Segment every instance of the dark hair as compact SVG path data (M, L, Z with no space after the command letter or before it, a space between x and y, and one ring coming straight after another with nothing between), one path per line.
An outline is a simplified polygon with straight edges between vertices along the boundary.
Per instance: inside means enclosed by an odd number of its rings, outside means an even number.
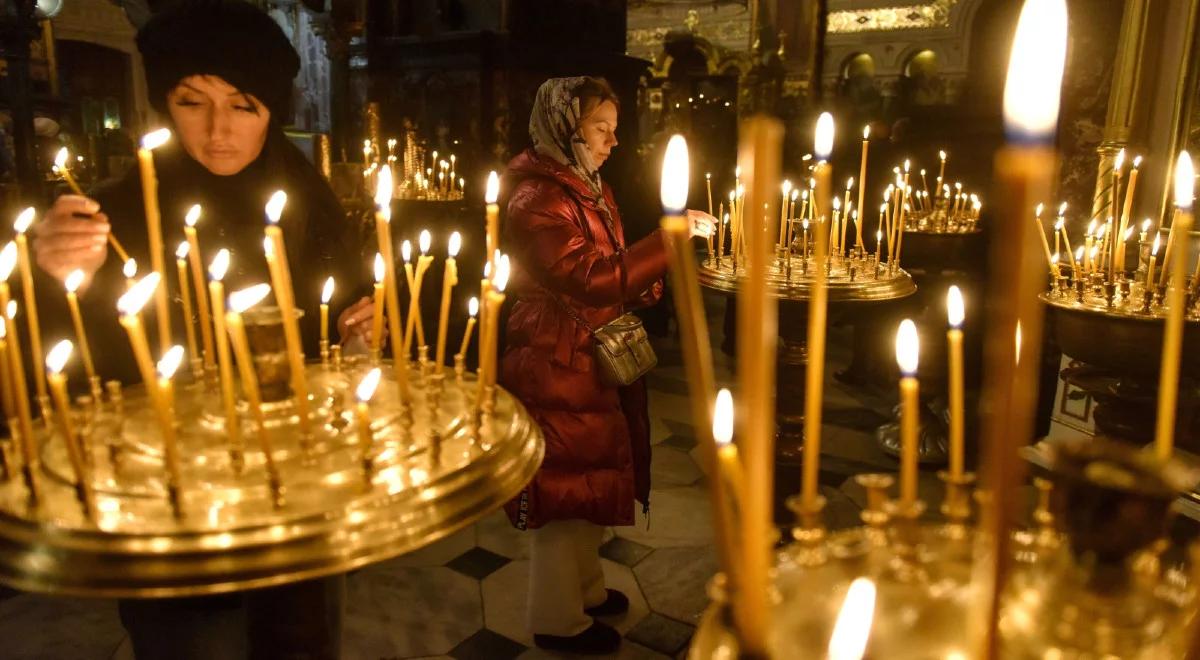
M620 106L620 101L615 91L607 80L601 77L585 77L583 82L572 91L572 97L580 100L580 109L582 117L588 116L597 106L606 101L612 102L619 110Z

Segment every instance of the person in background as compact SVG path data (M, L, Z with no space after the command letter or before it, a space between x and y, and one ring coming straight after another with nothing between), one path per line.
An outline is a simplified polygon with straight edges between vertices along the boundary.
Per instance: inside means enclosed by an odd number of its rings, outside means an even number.
M549 79L538 90L528 128L534 144L508 163L505 188L511 191L507 208L506 244L513 247L512 305L499 381L523 403L545 433L546 457L534 480L505 509L516 527L532 530L528 624L539 647L564 652L596 654L615 652L621 641L617 630L593 618L620 615L628 610L630 600L621 592L605 588L598 552L605 526L635 524L635 499L649 512L649 422L644 379L624 388L603 383L593 358L594 340L587 326L599 328L629 310L654 304L661 298L668 259L661 229L630 246L625 243L622 222L610 188L602 182L598 170L615 147L619 100L604 79L578 77ZM708 235L716 220L702 212L689 211L693 236Z

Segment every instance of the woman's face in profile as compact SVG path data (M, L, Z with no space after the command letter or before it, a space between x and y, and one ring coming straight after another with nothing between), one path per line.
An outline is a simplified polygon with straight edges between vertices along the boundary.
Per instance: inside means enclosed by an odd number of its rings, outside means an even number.
M240 172L259 156L265 142L270 115L269 110L253 96L239 90L220 77L209 75L195 75L183 79L168 95L168 108L178 136L186 152L194 159L214 174L226 176Z
M585 141L594 163L595 167L599 168L607 160L612 150L618 143L615 133L617 128L618 114L617 106L612 101L602 101L580 121L578 132Z

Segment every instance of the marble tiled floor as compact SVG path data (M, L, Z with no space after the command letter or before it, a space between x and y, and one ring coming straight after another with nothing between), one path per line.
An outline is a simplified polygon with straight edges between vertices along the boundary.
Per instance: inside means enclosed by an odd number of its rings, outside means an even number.
M477 524L417 552L363 569L348 578L343 655L347 660L365 660L434 657L498 659L560 657L533 648L531 637L524 627L524 603L528 577L527 540L496 511ZM671 341L659 342L660 367L649 377L654 450L651 519L639 514L637 526L609 530L601 550L607 583L631 596L631 612L610 622L626 636L617 659L683 658L698 617L706 605L705 584L716 570L706 488L687 410L686 385L678 349ZM112 601L89 601L5 592L0 596L0 656L17 659L32 658L129 659L133 656ZM855 473L894 470L897 463L876 449L872 432L886 418L895 399L890 390L850 389L830 377L826 385L822 479L830 527L856 524L863 495L850 478ZM832 374L848 362L848 333L832 332L827 374ZM718 380L728 386L732 379L732 360L714 349ZM710 327L719 335L723 302L709 299ZM922 492L936 489L936 479L929 471L922 473Z

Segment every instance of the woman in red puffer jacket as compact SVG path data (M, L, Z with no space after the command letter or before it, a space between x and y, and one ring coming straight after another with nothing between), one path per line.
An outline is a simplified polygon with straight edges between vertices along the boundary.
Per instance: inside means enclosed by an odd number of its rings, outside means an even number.
M606 80L580 77L547 80L538 91L529 125L534 146L510 161L505 185L511 191L506 222L506 245L511 248L514 267L511 288L515 301L507 326L507 342L501 365L501 383L524 404L545 433L546 460L532 482L505 508L516 527L532 530L529 624L538 647L577 653L612 653L621 641L615 629L591 618L624 613L628 607L627 596L605 588L597 551L605 525L633 525L635 499L648 508L650 450L646 390L642 380L623 388L602 383L593 358L594 340L577 316L596 329L632 309L650 305L660 300L668 257L661 230L627 247L611 189L600 180L598 170L616 145L618 100ZM716 221L705 213L690 211L693 236L708 235Z

